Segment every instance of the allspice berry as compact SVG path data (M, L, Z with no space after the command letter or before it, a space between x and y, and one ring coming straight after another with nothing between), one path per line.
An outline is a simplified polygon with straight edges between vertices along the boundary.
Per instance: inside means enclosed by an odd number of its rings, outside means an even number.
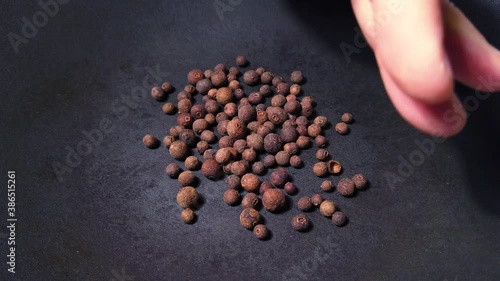
M311 138L315 138L322 133L322 130L320 126L316 124L312 123L314 124L309 125L307 129L308 134Z
M299 215L293 217L291 221L292 227L296 230L302 232L304 232L308 230L310 226L310 223L308 217L303 214L299 214Z
M173 85L169 82L164 82L161 87L162 91L168 94L174 91L174 89Z
M284 191L289 195L294 195L298 192L298 188L296 186L293 182L287 182L284 187Z
M266 155L263 160L264 165L268 168L272 168L272 167L276 166L276 160L274 155Z
M227 74L227 69L225 65L226 64L220 63L218 64L214 67L214 71L219 71L223 72Z
M329 192L331 192L332 191L334 186L332 182L333 181L328 180L324 180L321 184L320 186L322 191Z
M300 85L296 84L292 84L290 87L289 91L291 95L295 96L300 95L301 91L301 89Z
M233 101L233 94L231 89L227 87L222 87L217 90L216 99L219 104L223 106Z
M340 211L336 211L332 216L332 222L337 226L343 226L346 222L346 217L344 213Z
M341 121L348 124L353 122L353 118L352 114L348 113L344 113L341 117Z
M320 194L313 194L310 199L311 199L312 204L317 207L321 206L320 205L323 201L324 200Z
M153 87L151 91L151 96L157 101L161 101L165 100L167 95L166 94L162 89L161 87L155 86L157 87Z
M264 139L261 135L255 134L251 134L246 137L246 145L251 148L252 148L256 151L263 151L264 149Z
M211 79L210 77L213 86L216 87L222 87L226 85L227 85L228 81L227 76L224 72L219 70L220 71L214 71L211 76Z
M257 193L261 184L261 182L259 178L255 175L251 173L246 173L248 174L243 175L241 179L241 186L245 191L250 192Z
M256 238L257 238L261 240L268 238L269 232L267 228L264 224L259 224L254 227L253 232Z
M177 160L183 160L188 156L190 152L189 148L183 141L177 140L172 143L169 148L169 152L172 157Z
M243 160L245 160L249 162L249 163L253 163L257 159L257 155L256 151L252 148L249 148L244 150L241 156Z
M199 104L196 104L191 107L190 112L191 116L196 120L198 119L202 119L206 116L207 112L203 105ZM206 120L208 124L208 122L206 119L205 122Z
M220 164L226 164L230 161L232 156L230 150L227 148L220 148L216 153L214 157L215 160Z
M356 188L356 189L361 190L365 188L368 182L366 178L363 174L359 174L359 173L353 176L351 180L352 180Z
M275 76L272 80L272 85L275 87L280 83L284 81L284 78L280 76Z
M172 115L176 113L176 108L174 104L170 102L166 102L162 107L162 110L165 114Z
M184 223L189 224L193 223L195 220L195 214L192 209L188 208L185 208L181 213L181 219Z
M286 183L286 182L290 181L290 177L286 170L283 168L276 168L270 175L269 180L270 178L270 183L276 187L281 188L283 188Z
M208 69L204 71L204 75L206 79L207 78L210 79L213 73L213 70L212 69Z
M165 170L167 175L171 178L176 179L174 178L178 178L179 175L182 171L182 169L175 163L172 163L168 164Z
M250 105L241 105L237 111L238 118L245 123L249 124L248 123L255 120L257 115L256 110Z
M202 155L203 155L203 154L206 150L210 148L209 144L207 144L209 143L203 140L202 140L197 143L196 148L199 154Z
M324 200L320 205L319 209L321 214L326 217L331 217L334 213L336 209L334 202L331 200Z
M284 192L280 189L273 189L275 188L266 190L262 196L262 203L265 209L271 212L278 212L282 210L286 205L286 197Z
M196 91L202 95L206 95L208 92L212 87L213 86L211 80L206 78L199 80L196 84Z
M274 95L271 99L271 105L274 107L284 107L287 101L286 102L286 97L283 95Z
M212 144L216 142L217 140L217 138L214 133L210 130L205 130L201 132L200 137L201 140L207 142L208 144Z
M269 85L271 84L274 77L274 74L272 72L266 71L261 75L261 83L264 84Z
M197 119L193 122L192 127L192 128L195 133L200 135L202 132L210 128L210 126L208 122L204 119Z
M326 164L327 163L322 162L318 162L313 165L313 173L318 177L325 177L328 173L328 168Z
M255 71L259 76L263 74L265 72L265 68L263 67L258 67Z
M241 186L241 180L239 176L234 175L230 175L226 178L225 182L228 188L237 189L239 189Z
M241 160L240 161L236 161L231 164L231 173L238 176L242 176L246 174L249 169L249 166L247 161Z
M289 125L287 126L283 126L281 132L280 131L280 136L283 142L286 143L294 142L298 139L299 135L295 127Z
M151 134L148 134L143 137L143 142L146 147L152 149L156 148L160 146L160 142L156 137Z
M176 197L177 201L178 204L183 208L187 208L198 207L199 195L197 191L194 187L190 186L186 186L181 188L178 192Z
M270 133L272 134L269 134L264 137L264 150L267 152L271 154L275 154L282 149L282 140L280 136L274 133Z
M181 186L194 186L197 184L198 180L194 173L191 171L184 171L180 173L178 177L178 181Z
M314 206L311 201L309 197L302 197L298 200L297 204L297 208L302 211L307 212L311 210Z
M283 146L283 150L290 155L294 155L298 154L299 150L300 150L298 146L295 142L289 142L291 143L287 143Z
M290 87L288 83L284 82L280 82L275 86L276 90L276 94L281 95L285 95L285 96L289 94L289 87Z
M199 169L201 164L197 157L193 156L190 156L186 158L185 163L185 167L190 170L195 170Z
M224 107L224 112L227 116L228 118L232 118L238 114L238 109L235 103L231 102L229 103L227 103Z
M196 83L204 78L204 76L203 71L202 71L198 69L193 69L195 70L192 70L188 73L187 78L188 82L192 85L196 85Z
M260 201L258 195L254 193L247 193L243 198L241 202L243 208L252 208L257 209L260 205Z
M262 182L260 187L259 190L259 194L262 195L263 195L266 190L274 188L269 182Z
M188 92L184 90L180 91L177 95L177 100L179 101L185 99L190 100L192 99L192 95Z
M239 192L235 189L227 189L224 193L223 198L224 202L229 205L232 206L236 205L238 204L240 200L240 196Z
M252 208L246 208L241 212L240 217L240 222L242 226L248 229L252 229L255 225L257 225L260 220L260 215L258 211Z
M326 127L328 123L327 117L325 116L317 116L313 121L313 123L318 125L322 128Z
M192 95L195 94L196 90L196 87L192 85L187 85L184 87L184 91L185 91Z
M329 154L328 150L324 149L318 149L315 155L316 159L320 160L321 161L322 161L328 158Z
M336 124L335 129L339 134L344 135L348 133L349 131L348 125L346 123L342 122Z
M318 135L315 139L315 142L316 146L321 148L326 147L328 142L327 141L326 137L322 135Z
M290 163L290 156L287 152L283 151L279 151L275 156L276 162L278 165L284 167L289 165Z
M190 113L185 112L187 113L182 113L177 116L177 124L181 126L187 127L191 126L194 120L190 114Z
M257 175L262 175L266 173L266 167L263 162L257 161L252 164L252 172Z
M338 183L337 186L337 190L341 195L346 196L350 196L354 193L355 189L355 187L354 182L350 179L346 178L342 178Z
M300 84L303 82L304 78L302 72L300 70L296 70L291 73L291 77L290 78L293 83Z
M331 174L339 174L341 172L342 168L341 164L337 161L333 160L331 160L327 162L328 172Z
M236 65L240 67L244 67L248 65L248 61L246 57L242 55L238 55L235 59L235 61Z
M232 119L227 125L227 132L228 134L233 140L242 139L246 137L246 127L243 121L238 119Z
M301 168L304 164L301 158L297 155L294 155L290 157L290 165L295 168Z
M204 176L209 179L215 180L219 178L221 173L221 168L219 163L214 159L206 159L203 163L201 169L201 171Z
M259 74L256 71L252 70L248 70L244 73L243 78L244 82L248 85L252 86L257 84L260 82L260 78Z
M296 143L300 149L304 149L308 147L310 145L310 141L309 137L301 135L301 136L298 137Z

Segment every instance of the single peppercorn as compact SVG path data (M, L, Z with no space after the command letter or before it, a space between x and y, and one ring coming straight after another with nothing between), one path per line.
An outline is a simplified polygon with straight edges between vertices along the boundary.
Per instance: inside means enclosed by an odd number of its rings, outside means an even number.
M274 189L269 189L264 192L262 196L262 203L265 209L271 212L278 212L283 210L286 205L286 197L284 192L280 189L276 189L272 188Z
M188 127L192 125L193 120L192 116L188 113L182 113L177 116L177 121L178 125Z
M242 158L243 159L251 163L255 162L257 158L257 154L255 150L252 148L247 148L249 149L245 149L241 156Z
M207 178L210 179L215 180L219 178L221 173L221 168L219 164L216 160L212 159L206 159L203 163L201 169L202 174Z
M225 126L227 126L227 122L231 121L230 120L229 116L224 112L220 112L216 114L215 119L216 119L216 123L220 124L221 123L224 121L227 121Z
M258 195L254 193L247 193L243 198L241 202L242 207L245 208L252 208L257 209L260 205L260 201Z
M233 119L227 124L227 132L229 136L230 137L235 140L240 139L242 139L246 137L246 127L243 121L242 121L238 119L237 120Z
M252 121L247 124L247 129L253 133L255 133L257 129L260 125L259 122L256 121Z
M258 73L254 70L248 70L244 73L243 78L244 82L248 85L252 86L258 84L260 81L260 77Z
M166 136L164 137L162 142L164 146L168 149L170 146L175 140L175 138L171 136Z
M192 127L193 131L197 134L199 135L204 131L209 129L210 127L209 123L204 119L197 119L193 122Z
M179 140L177 140L172 143L169 148L169 152L172 157L177 160L183 160L188 156L190 151L188 146L183 142Z
M296 70L292 72L291 75L290 79L293 83L300 84L304 81L304 78L302 72L300 70Z
M342 168L341 164L337 161L333 160L329 160L327 163L328 170L330 174L339 174L341 172Z
M228 84L227 76L224 72L219 70L220 71L214 71L210 78L213 86L216 87L222 87Z
M215 115L211 113L208 113L206 114L204 119L207 121L210 126L214 126L216 124L216 120Z
M271 84L274 77L274 74L272 72L266 71L262 73L261 78L261 83L269 85Z
M184 126L181 126L177 125L179 126L175 126L169 129L171 130L169 131L171 136L175 138L178 138L180 134L180 133L184 128Z
M233 147L239 154L243 153L244 150L248 147L247 144L246 140L242 139L241 139L234 141Z
M227 126L230 121L228 120L221 120L223 121L219 121L216 130L217 128L217 132L222 136L228 135L227 134Z
M190 93L183 90L181 91L177 94L177 100L179 101L185 99L191 100L192 99L192 95Z
M271 99L271 105L274 107L284 107L287 101L285 96L281 94L276 94L278 95L274 95Z
M161 101L165 100L167 96L165 92L163 91L161 87L156 86L152 88L151 92L151 96L157 101Z
M190 170L196 170L200 168L201 163L198 159L198 158L194 156L190 156L186 158L185 163L185 167Z
M172 115L176 113L176 108L174 104L170 102L166 102L162 107L162 110L165 114Z
M188 129L184 129L180 134L179 136L179 140L183 141L184 143L190 147L194 147L196 145L197 141L197 139L193 130Z
M189 72L187 76L187 81L192 85L194 85L199 81L204 78L204 75L202 71L198 69L194 69Z
M252 92L248 97L248 101L249 99L250 104L255 105L256 105L262 102L263 97L262 96L259 92Z
M223 199L225 203L231 206L237 205L238 204L240 200L240 196L239 192L235 189L228 189L224 192L223 197Z
M316 207L319 207L320 205L323 201L324 200L320 194L313 194L310 199L311 199L312 204Z
M298 154L299 150L298 145L294 142L289 142L291 143L286 143L283 147L283 149L286 153L290 155L290 156Z
M242 226L248 229L252 229L255 225L257 225L260 220L260 215L258 211L252 208L246 208L241 212L240 217L240 222Z
M322 162L318 162L313 165L313 173L318 177L324 177L326 176L328 172L328 168L326 164L327 163Z
M356 189L361 190L365 188L368 182L366 178L363 174L359 174L359 173L353 176L351 180L352 180L356 188Z
M293 182L287 182L284 187L284 191L288 194L290 195L294 195L298 192L298 188L296 186Z
M259 76L261 75L266 71L264 67L258 67L255 71Z
M301 103L302 109L301 113L300 113L301 115L306 117L309 118L314 115L314 111L312 107L313 106L308 106L307 104L307 106Z
M214 133L210 130L203 130L200 135L200 139L207 142L207 143L212 144L216 142L217 140L217 138Z
M203 154L203 160L205 161L209 159L214 159L214 156L217 151L217 150L209 148L209 149L206 150Z
M283 126L281 132L280 131L280 136L283 142L288 143L294 142L298 139L299 135L295 127L294 127L290 125L286 125L288 126Z
M151 134L148 134L144 136L142 142L143 140L144 145L148 148L152 149L156 148L160 146L160 142L156 137Z
M290 157L290 165L295 168L301 168L303 166L303 162L299 155L294 155Z
M314 206L313 205L310 198L308 197L302 197L298 200L297 204L297 208L302 211L306 212L311 211Z
M316 124L312 123L314 124L309 125L307 129L308 133L308 134L311 138L315 138L322 133L322 130L320 126Z
M332 191L334 186L332 182L333 181L328 180L324 180L321 184L320 186L322 191L329 192L331 192Z
M219 110L219 106L217 102L218 101L212 100L208 100L210 101L205 102L204 108L205 106L205 108L208 113L217 114Z
M272 134L269 134L264 137L264 150L267 152L271 154L275 154L282 149L282 140L280 136L274 133L270 133Z
M328 123L327 117L323 116L317 116L313 121L313 123L318 125L322 128L326 127Z
M286 183L286 182L290 181L290 177L286 170L283 168L276 168L270 175L269 179L270 179L271 184L279 188L283 188Z
M269 232L267 228L264 224L259 224L254 227L253 232L256 238L263 240L267 238L269 234Z
M306 136L308 135L307 131L307 127L303 125L297 125L296 129L300 137L301 136Z
M186 186L181 188L178 192L176 196L177 202L182 208L188 208L197 207L199 202L199 194L195 188L191 186Z
M169 82L164 82L161 87L161 88L163 92L168 94L173 92L174 90L174 89L173 85Z
M304 126L308 126L309 125L309 121L308 121L307 117L303 116L298 116L295 121L298 126L300 125Z
M283 151L279 151L275 156L276 162L278 165L284 167L289 165L290 157L290 156L287 152Z
M268 117L267 113L264 109L257 110L256 120L259 124L263 124L265 122L269 120Z
M228 82L231 83L233 81L237 81L237 75L232 74L228 74L227 77Z
M269 97L272 93L271 87L268 85L262 85L259 89L259 93L264 97Z
M233 94L235 98L239 100L245 97L245 93L243 89L242 88L238 88L234 90Z
M236 161L231 164L231 173L240 177L244 175L248 172L250 167L249 166L248 162L243 160L239 160L241 161Z
M171 178L176 179L174 178L178 178L179 175L182 171L182 169L175 163L171 163L167 165L165 170L167 175Z
M213 73L213 70L212 69L208 69L204 71L204 75L206 79L207 78L210 79Z
M219 104L223 106L232 101L233 99L233 94L231 89L227 87L222 87L217 90L216 99Z
M347 124L343 122L342 122L335 124L335 129L339 134L344 135L348 133L349 132L349 128Z
M184 91L185 91L192 95L195 94L196 90L196 87L192 85L187 85L184 87Z
M322 161L328 158L329 154L328 150L324 149L318 149L316 152L315 156L318 160Z
M303 232L307 231L310 227L310 223L308 217L303 214L299 214L299 215L293 217L291 223L293 228L298 231Z
M240 82L237 80L233 80L231 81L230 81L228 86L233 92L233 94L236 98L236 94L235 96L234 92L241 87Z
M346 222L347 221L346 217L344 213L340 211L336 211L332 216L332 222L337 226L343 226Z
M242 55L238 55L235 59L235 61L236 65L240 67L244 67L248 65L248 61L246 57Z
M303 149L308 147L310 143L310 141L309 137L300 135L302 136L300 136L298 137L296 143L300 149Z
M238 110L238 108L236 104L232 102L228 103L224 106L224 113L226 114L228 118L231 118L235 116L239 113Z
M231 159L231 153L228 148L220 148L216 153L214 157L215 160L220 164L224 164L228 163Z
M252 171L254 174L261 175L265 174L267 169L263 162L257 161L252 164Z
M315 143L318 147L322 148L327 146L327 141L326 137L322 135L318 135L315 139Z
M338 182L337 187L337 191L343 196L350 196L354 193L355 189L355 185L353 181L351 179L345 178L343 178Z
M219 63L215 66L214 67L214 71L221 71L225 73L227 73L227 69L225 64L221 63Z
M241 186L241 180L239 176L235 175L230 175L226 178L225 182L228 188L237 189L239 189Z
M179 113L186 113L190 112L192 105L191 101L188 99L183 99L178 102L177 107L179 111Z
M184 171L180 173L178 177L178 181L181 186L195 186L198 182L198 180L194 173L191 171Z
M296 84L292 84L290 87L289 91L291 95L291 96L295 96L300 95L301 91L301 89L300 85Z
M255 120L256 118L256 110L250 105L241 105L237 111L238 118L242 121L247 124L250 122Z
M206 150L210 148L210 147L207 141L202 140L197 143L196 148L199 154L202 155L203 155L203 154Z
M286 96L287 103L288 102L293 101L297 101L297 97L294 95L290 95ZM299 106L301 106L300 104L299 102Z
M195 120L202 119L206 116L207 112L203 105L199 104L194 104L196 105L192 105L192 106L189 112L190 112L191 115Z
M259 178L255 175L251 173L246 173L248 174L243 175L241 179L241 185L244 190L248 192L250 192L257 193L261 184L261 182Z
M266 190L274 188L269 182L262 182L260 187L259 188L259 194L262 195L263 195Z
M322 215L326 217L331 217L334 213L336 209L334 202L331 200L324 200L320 205L319 210Z
M272 168L272 167L276 166L276 160L274 155L266 155L263 160L264 165L268 168Z
M275 88L276 94L280 95L284 95L285 96L289 94L289 89L290 87L288 83L284 82L281 82L275 86Z
M284 78L280 76L275 76L272 80L272 85L275 87L280 83L284 81Z
M285 112L286 112L289 114L295 115L299 115L301 113L302 109L302 107L298 101L291 99L286 102L283 108L284 108ZM293 95L292 97L294 97Z
M184 223L189 224L193 223L195 220L195 216L196 218L194 211L189 208L185 208L181 213L181 219Z
M353 122L353 118L352 114L348 113L344 113L341 117L341 121L348 124Z

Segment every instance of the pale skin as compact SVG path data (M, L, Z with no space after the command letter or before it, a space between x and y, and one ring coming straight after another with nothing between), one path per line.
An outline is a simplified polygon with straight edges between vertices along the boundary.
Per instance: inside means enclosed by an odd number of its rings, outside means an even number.
M428 134L446 137L459 133L466 124L467 114L454 92L453 80L456 80L472 88L485 92L500 91L500 52L490 44L458 8L446 0L351 0L356 17L365 37L375 54L385 88L392 102L403 118L418 129ZM397 12L385 26L373 30L374 16L387 12L389 5L394 5L395 1L400 5Z

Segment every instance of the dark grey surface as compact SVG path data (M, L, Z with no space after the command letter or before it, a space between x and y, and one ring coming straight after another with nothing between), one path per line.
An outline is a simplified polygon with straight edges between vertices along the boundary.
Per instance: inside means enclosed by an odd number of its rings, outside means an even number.
M499 167L499 98L493 95L471 113L468 126L460 135L441 144L414 171L391 188L384 175L397 172L401 157L406 159L419 148L414 142L430 139L404 122L393 108L384 91L370 49L364 48L347 63L338 45L342 42L353 44L356 24L347 0L329 7L319 2L277 1L243 1L219 17L211 1L73 1L61 6L59 12L15 53L7 38L9 32L20 34L22 16L30 18L40 9L37 4L2 1L0 12L2 78L0 167L4 184L7 170L17 170L17 274L6 273L5 237L1 241L0 280L442 280L500 280ZM203 181L199 189L206 199L196 224L187 226L178 219L180 210L174 202L178 184L164 175L164 166L172 160L165 149L146 150L140 142L147 132L162 137L175 120L161 113L161 104L132 91L157 66L178 88L186 84L185 75L192 68L210 68L220 61L232 65L234 56L241 53L246 54L254 67L263 66L286 77L292 69L302 69L308 80L303 90L318 101L317 111L334 121L345 111L351 111L357 119L349 136L341 137L329 129L330 151L345 167L345 175L363 172L371 181L371 188L351 199L342 198L336 193L324 195L335 200L351 221L346 227L336 228L317 212L309 214L315 228L307 234L295 233L289 226L290 217L300 212L294 209L279 215L262 212L274 236L268 241L259 241L238 224L240 207L227 207L220 198L225 188L223 182ZM67 146L74 149L86 138L82 132L98 129L102 120L112 123L112 131L60 182L52 168L54 162L66 163ZM495 46L500 47L500 14L498 3L485 0L458 4ZM320 181L306 168L292 172L301 193L292 199L318 191ZM3 186L0 198L1 234L6 235L6 190ZM462 98L475 94L470 90L459 86L458 91ZM304 156L307 165L313 164L311 148ZM135 97L129 108L120 100Z

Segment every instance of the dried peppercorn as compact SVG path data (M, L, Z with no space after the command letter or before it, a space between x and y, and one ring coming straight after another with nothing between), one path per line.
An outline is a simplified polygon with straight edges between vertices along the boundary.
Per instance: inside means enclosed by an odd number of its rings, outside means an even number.
M198 182L198 180L194 173L191 171L184 171L180 173L178 177L178 181L181 186L195 186Z
M313 165L313 172L316 176L321 177L325 177L328 173L328 168L326 164L327 163L322 162L318 162Z
M346 178L343 178L338 182L337 187L337 191L343 196L350 196L354 194L355 188L354 182L350 179Z
M169 148L169 152L172 157L177 160L183 160L188 156L190 151L188 146L183 142L179 140L177 140L172 143Z
M174 104L170 102L167 103L166 103L162 106L162 110L165 114L172 115L176 113L176 108Z
M287 103L288 102L293 101L297 101L297 97L294 95L290 95L286 96ZM300 103L299 104L300 106Z
M349 128L347 124L343 122L340 122L335 125L335 129L339 134L344 135L348 133L349 132Z
M280 189L276 189L272 188L274 189L269 189L264 192L262 196L262 203L265 209L271 212L278 212L283 210L286 206L286 197L284 192Z
M207 142L207 143L212 144L216 142L217 140L217 138L214 133L210 130L203 130L200 135L200 139Z
M167 165L165 170L167 175L171 178L176 179L182 171L182 169L175 163L171 163Z
M322 128L326 127L328 123L327 117L323 116L317 116L313 121L313 123L318 125Z
M341 117L341 121L348 124L353 122L353 118L352 114L348 113L344 113Z
M296 143L300 149L302 149L306 148L310 145L310 141L309 137L300 135L302 136L300 136L298 137Z
M182 113L177 116L177 124L181 126L188 127L192 125L193 120L192 116L188 113Z
M233 94L235 98L239 100L245 97L245 93L243 89L241 88L237 88L239 89L235 89Z
M230 120L229 116L224 112L220 112L216 114L215 119L216 119L216 123L220 123L218 125L224 121L227 121L225 126L227 126L227 122L231 121Z
M309 197L302 197L298 200L297 204L297 208L302 211L307 212L312 210L313 206L313 205Z
M161 86L161 88L163 92L168 94L173 92L174 90L174 89L173 85L169 82L164 82Z
M249 149L245 149L241 156L242 158L243 159L251 163L255 162L256 158L257 160L257 155L256 151L252 148L247 148Z
M250 192L257 193L261 184L261 182L259 178L255 175L251 173L246 173L248 174L243 175L241 179L241 185L244 190L248 192Z
M247 142L245 140L241 139L234 141L233 147L239 154L243 153L243 152L247 147L248 149Z
M307 106L301 103L302 109L301 113L299 113L303 116L307 117L307 118L311 117L314 113L314 111L312 107L311 106Z
M326 217L331 217L334 213L336 209L336 207L333 201L331 200L324 200L320 205L319 209L321 214Z
M296 70L291 73L291 77L290 78L293 83L300 84L304 81L304 78L302 72L300 70Z
M151 92L151 96L157 101L163 101L165 100L167 96L165 92L163 91L161 87L156 86L152 88Z
M315 142L316 146L322 148L322 147L326 147L328 143L326 137L322 135L318 135L315 139Z
M235 59L235 61L236 65L240 67L244 67L248 65L248 61L246 57L242 55L238 55Z
M229 82L228 87L233 91L233 95L235 95L234 93L237 89L241 88L240 82L237 80L233 80Z
M222 87L217 90L216 99L219 104L223 106L230 102L232 102L233 98L233 94L231 89L227 87Z
M286 95L285 96L289 94L289 89L290 87L288 83L284 82L279 82L281 83L277 84L275 88L276 94L282 95Z
M216 120L215 115L211 113L208 113L206 114L204 119L207 121L210 126L214 126L216 124Z
M324 149L318 149L315 155L318 160L322 161L328 158L329 154L328 150Z
M274 133L272 133L267 135L264 138L264 150L269 153L271 154L275 154L282 149L282 141L280 136ZM248 139L247 142L248 144Z
M183 208L195 208L198 206L199 196L198 192L194 187L190 186L183 186L177 193L177 204Z
M239 176L235 175L230 175L226 178L225 182L228 188L237 189L239 189L241 186L241 180Z
M284 167L289 165L290 157L290 155L284 151L279 151L275 156L276 162L278 165Z
M299 135L295 127L294 127L290 125L286 125L288 126L283 126L281 132L280 131L280 136L283 142L287 143L291 143L296 141L298 139Z
M260 205L260 201L258 196L254 193L247 193L243 198L241 202L243 208L252 208L257 209Z
M257 161L252 164L252 171L253 173L258 175L262 175L266 173L266 167L263 162Z
M309 121L308 121L307 117L303 116L298 116L295 121L297 125L298 126L302 125L303 126L307 126L309 125Z
M241 75L240 71L237 67L233 66L229 68L229 74L236 75L234 76L239 76Z
M260 81L260 76L256 71L252 70L248 70L244 73L243 78L244 82L248 85L252 86L258 84Z
M247 124L247 129L253 133L255 133L257 129L260 125L259 122L256 121L252 121Z
M177 94L177 100L179 101L185 99L191 100L192 99L192 95L189 93L183 90Z
M206 110L208 113L217 114L219 110L219 106L216 100L210 100L206 102L204 106Z
M329 160L327 163L328 171L331 174L339 174L341 172L342 168L341 164L337 161L333 160Z
M303 166L303 162L299 155L294 155L290 157L290 165L295 168L301 168Z
M203 163L201 169L202 174L207 178L210 179L215 180L219 178L221 173L221 168L218 162L214 159L206 159Z
M232 147L234 144L234 139L229 136L224 136L219 139L219 148L225 148Z
M203 160L205 161L209 159L214 159L214 156L217 151L217 150L209 148L209 149L206 150L203 154Z
M184 223L189 224L193 223L195 220L196 215L195 214L190 208L185 208L181 213L181 219Z
M235 189L228 189L224 192L223 197L223 199L225 203L231 206L237 205L240 201L240 196L239 192Z
M228 148L221 148L215 153L214 158L219 164L224 164L228 163L231 159L231 153Z
M286 112L293 115L298 115L301 113L302 109L302 108L299 102L295 100L291 99L292 100L288 100L284 106L284 108L285 112Z
M192 85L194 85L199 81L204 78L204 75L202 71L198 69L193 69L195 70L192 70L188 73L187 78L188 82Z
M262 182L260 187L259 190L259 194L262 195L266 190L271 189L274 187L268 182Z
M359 174L359 173L353 176L351 180L352 180L356 188L356 189L361 190L365 188L368 182L366 178L363 174Z
M316 207L319 207L320 205L323 201L324 200L320 194L313 194L310 199L311 199L312 204Z
M210 79L213 73L213 70L212 69L208 69L204 71L204 74L205 78Z
M222 136L228 135L227 134L227 125L228 125L230 121L228 120L222 120L218 121L217 127L216 129L218 133Z
M197 134L199 135L204 131L209 129L211 127L205 119L197 119L193 122L192 127L193 131Z
M227 132L229 136L230 137L235 140L240 139L242 139L246 137L246 127L243 121L241 120L236 120L232 119L227 125Z
M163 142L163 144L167 149L171 147L170 146L175 140L175 138L171 136L165 136L163 139L162 144Z
M310 96L304 96L301 100L301 104L304 106L310 106L312 107L315 103L314 99Z
M284 81L283 77L279 76L275 76L272 80L272 85L275 87L280 83Z
M169 132L172 137L177 138L179 137L180 133L184 128L183 126L175 126L170 128Z
M263 97L262 96L259 92L252 92L248 97L249 102L253 105L256 105L262 102Z
M199 80L196 84L196 88L195 88L197 92L203 95L207 94L208 92L212 87L213 86L211 80L206 78Z
M331 192L332 191L334 186L332 182L333 181L327 180L326 180L322 182L320 186L322 191L329 192Z
M267 113L264 108L264 110L257 110L256 119L257 122L261 124L262 124L267 121L269 120L268 117Z
M236 81L237 80L237 76L233 74L228 74L227 77L228 82L231 83L232 81Z
M249 166L247 161L241 160L240 161L236 161L232 163L231 168L231 173L240 177L246 174L249 170Z
M252 121L255 120L256 116L256 112L254 108L250 105L244 105L240 107L239 107L237 115L240 120L247 124Z
M296 84L292 84L290 87L289 91L292 96L295 96L300 95L301 91L301 89L300 85Z
M300 150L298 146L295 142L289 142L291 143L286 143L283 148L284 151L290 155L294 155L298 154L299 150Z
M252 229L255 225L257 225L260 220L260 215L258 211L252 208L246 208L241 212L240 217L240 222L242 226L248 229Z
M258 127L256 133L263 138L264 137L269 134L273 132L268 126L263 125ZM263 148L263 141L262 143L262 150Z
M259 224L254 227L253 232L256 238L263 240L267 238L269 234L269 232L267 228L264 224Z
M259 88L259 92L263 97L267 97L271 95L272 93L271 87L268 85L263 85Z
M238 113L238 108L236 104L232 102L228 102L224 107L224 113L228 116L226 117L231 118L237 115Z
M198 159L198 158L194 156L190 156L186 158L185 163L185 167L190 170L196 170L200 168L201 163Z
M179 113L186 113L190 112L192 105L191 101L188 99L183 99L178 102L177 107L179 111Z
M274 77L274 74L272 72L266 71L262 73L261 78L261 83L269 85L271 84Z
M215 88L213 88L209 90L207 94L207 95L210 99L215 100L215 95L216 97L217 89Z
M294 216L291 221L292 227L296 230L302 232L308 231L310 227L310 223L308 217L303 214L299 214L299 215Z
M298 192L298 188L296 186L293 182L287 182L284 187L284 191L288 194L290 195L294 195Z
M197 141L197 139L193 131L193 130L188 129L184 129L180 134L179 136L179 140L183 141L184 143L190 147L194 147L196 145Z
M220 71L226 73L227 73L227 69L225 64L221 63L217 64L215 67L214 65L214 70L215 72Z
M197 143L196 148L199 154L202 155L203 155L203 154L206 150L210 148L210 147L207 141L202 140Z
M308 135L307 131L307 127L303 125L297 125L296 129L300 136L306 136Z
M346 222L346 217L344 213L340 211L336 211L332 216L332 222L337 226L341 226L345 224Z
M214 71L210 78L213 86L216 87L222 87L226 85L227 85L228 82L226 74L222 71Z
M283 108L277 107L268 107L266 110L266 112L268 116L269 121L270 121L276 125L281 125L288 119L288 115Z
M261 75L266 71L264 67L258 67L255 71L259 76Z
M160 142L155 136L151 134L148 134L144 136L142 142L143 140L144 145L148 148L152 149L156 148L160 146Z
M286 170L283 168L276 168L270 175L269 179L271 184L279 188L283 188L286 183L286 182L290 181L290 177Z
M270 121L267 121L263 123L263 126L265 126L269 128L270 129L272 130L270 131L274 131L276 127L275 124Z
M284 107L287 101L285 96L281 94L280 94L273 96L271 99L271 105L274 107Z
M272 168L272 167L276 166L276 160L274 155L266 155L263 160L264 165L268 168Z
M187 85L184 87L184 91L185 91L192 95L195 94L196 90L196 87L192 85Z
M315 138L322 133L322 130L320 126L316 124L312 123L314 124L309 125L307 129L308 130L308 134L311 138Z

